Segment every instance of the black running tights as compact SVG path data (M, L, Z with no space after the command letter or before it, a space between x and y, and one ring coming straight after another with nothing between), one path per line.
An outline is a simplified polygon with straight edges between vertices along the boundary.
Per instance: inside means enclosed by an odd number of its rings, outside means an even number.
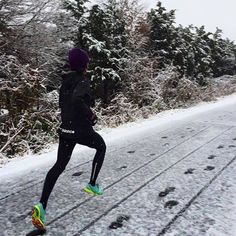
M87 134L81 135L74 139L66 139L62 137L59 138L59 144L57 160L53 167L48 172L45 180L42 195L40 200L45 210L47 206L48 199L59 176L65 169L71 157L74 148L76 144L80 144L96 149L96 153L92 165L92 171L91 173L90 184L95 185L95 183L103 163L105 155L106 150L106 146L104 141L102 137L94 131Z

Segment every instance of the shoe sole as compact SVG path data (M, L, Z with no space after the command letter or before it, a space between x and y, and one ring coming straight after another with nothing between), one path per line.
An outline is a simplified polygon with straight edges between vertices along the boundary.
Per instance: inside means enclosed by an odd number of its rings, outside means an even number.
M45 230L45 226L42 221L38 218L39 212L40 214L40 209L36 206L34 207L33 208L31 213L32 215L32 223L37 229L41 230Z
M102 195L104 193L100 194L96 193L91 190L87 188L84 188L83 191L91 195L98 196Z

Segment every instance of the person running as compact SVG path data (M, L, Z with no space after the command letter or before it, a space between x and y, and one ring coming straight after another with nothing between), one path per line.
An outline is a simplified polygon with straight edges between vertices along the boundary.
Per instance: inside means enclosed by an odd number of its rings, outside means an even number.
M94 102L91 96L90 89L90 80L85 77L89 62L89 57L86 51L78 48L74 48L69 51L69 63L71 71L62 76L62 83L59 94L59 106L61 110L61 124L58 131L59 135L59 145L58 149L57 160L53 167L49 171L46 176L41 197L40 202L32 207L32 222L35 227L39 229L45 229L46 220L45 217L45 211L49 197L58 178L65 169L71 157L74 148L76 144L84 145L96 149L96 153L92 163L92 170L90 180L86 187L82 190L90 194L97 195L103 195L103 190L96 182L104 160L106 149L106 145L103 139L93 128L97 121L97 116L90 108Z

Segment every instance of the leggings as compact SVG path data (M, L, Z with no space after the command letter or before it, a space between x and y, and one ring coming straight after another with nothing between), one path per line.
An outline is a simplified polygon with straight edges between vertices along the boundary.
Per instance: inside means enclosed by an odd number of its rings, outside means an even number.
M96 181L104 160L106 149L106 145L102 137L94 131L87 134L80 135L75 139L67 139L60 136L59 140L59 144L57 160L53 167L49 171L46 176L43 189L42 195L40 201L42 204L44 209L46 209L48 200L50 195L57 180L60 175L65 169L71 157L74 148L76 144L80 144L96 149L96 153L92 165L92 170L89 184L95 185Z

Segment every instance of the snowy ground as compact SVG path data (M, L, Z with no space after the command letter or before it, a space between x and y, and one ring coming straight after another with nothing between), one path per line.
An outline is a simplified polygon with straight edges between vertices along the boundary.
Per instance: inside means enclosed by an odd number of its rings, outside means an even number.
M105 130L101 132L106 141L108 149L105 162L101 172L99 181L106 191L102 197L92 197L82 192L82 188L87 182L90 176L91 164L94 151L87 148L77 147L67 168L58 181L49 201L47 213L47 235L120 235L150 235L225 236L236 236L236 202L235 198L236 190L236 96L235 94L211 103L203 104L187 109L163 112L150 119L126 125L116 129ZM33 229L30 222L30 210L32 205L39 200L45 175L56 158L56 145L44 154L26 157L22 160L17 159L7 164L0 169L0 216L1 236L30 235L39 235ZM120 226L114 230L108 226Z

